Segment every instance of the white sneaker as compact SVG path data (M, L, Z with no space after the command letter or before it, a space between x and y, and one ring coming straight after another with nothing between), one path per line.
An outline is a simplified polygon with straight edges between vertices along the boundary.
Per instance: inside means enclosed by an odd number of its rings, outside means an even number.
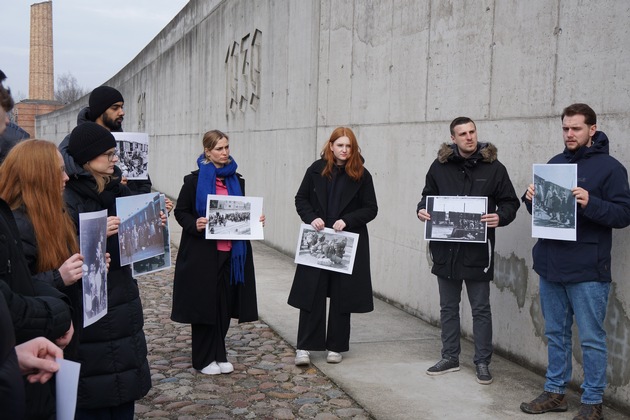
M220 369L220 373L225 374L226 374L230 373L234 371L234 369L233 365L229 362L217 362L218 366Z
M202 373L208 375L216 375L222 373L220 368L218 364L215 362L213 362L207 366L200 371Z
M308 351L304 350L299 350L299 348L296 352L295 361L295 365L298 366L309 365L310 363L310 354Z
M327 363L340 363L342 360L342 355L339 353L331 351L329 351L327 357Z

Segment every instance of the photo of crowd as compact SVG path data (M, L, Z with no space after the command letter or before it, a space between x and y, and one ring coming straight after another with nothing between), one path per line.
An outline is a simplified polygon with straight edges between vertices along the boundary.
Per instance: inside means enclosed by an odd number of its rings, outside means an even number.
M164 254L164 238L162 222L160 216L160 200L158 192L140 195L118 198L116 203L121 219L119 230L119 242L121 266L128 265L157 255ZM130 211L122 208L135 209Z
M119 160L117 165L121 170L123 176L130 180L144 180L148 179L148 159L149 153L148 134L144 133L136 133L120 132L118 133L113 133L116 139L117 147L117 152Z
M251 214L262 214L262 198L258 197L231 197L209 194L207 199L206 214L207 221L205 239L232 239L236 240L247 239L263 239L262 234L262 224L258 222L258 218L256 216L256 223L252 223Z
M83 302L84 326L88 326L94 323L104 316L107 312L107 275L105 251L106 247L106 242L107 216L105 211L85 213L80 214L80 240L81 254L84 256L82 284L83 288Z

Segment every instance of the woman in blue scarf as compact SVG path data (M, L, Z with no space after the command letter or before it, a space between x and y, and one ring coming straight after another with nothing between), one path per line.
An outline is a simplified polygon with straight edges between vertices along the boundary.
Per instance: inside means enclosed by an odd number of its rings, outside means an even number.
M205 240L205 232L208 221L206 217L207 194L244 196L244 179L236 172L237 164L230 155L228 136L217 130L206 132L203 138L203 152L197 159L198 169L185 177L174 212L176 219L183 229L175 269L171 320L192 325L192 366L203 373L212 375L231 372L235 369L227 359L225 340L231 318L237 318L241 323L258 320L255 279L252 251L249 241L233 240ZM264 224L264 214L259 219Z

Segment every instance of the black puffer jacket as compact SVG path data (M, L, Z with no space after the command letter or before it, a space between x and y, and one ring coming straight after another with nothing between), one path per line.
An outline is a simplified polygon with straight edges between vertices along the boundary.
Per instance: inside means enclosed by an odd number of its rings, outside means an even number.
M15 345L15 337L10 314L4 298L0 295L0 413L2 413L3 418L18 419L24 418L25 412L25 392L14 347Z
M118 234L107 239L107 251L112 256L107 278L107 292L108 314L98 321L82 330L78 361L81 366L77 407L88 409L111 407L137 400L146 395L151 386L150 374L147 358L147 348L143 328L143 312L137 283L133 278L129 266L120 267ZM90 212L106 209L109 216L115 215L115 198L130 195L128 188L120 183L120 173L115 173L118 177L109 183L103 193L97 193L95 179L82 169L79 174L73 175L67 183L64 195L70 215L78 226L79 213ZM76 306L83 304L77 301Z
M426 196L475 196L488 198L488 214L495 213L499 215L499 226L506 226L514 220L520 203L505 167L497 159L497 148L489 143L479 143L477 151L467 158L460 157L455 144L443 143L438 153L438 157L432 164L426 176L426 182L422 194L422 198L417 207L416 212L426 208ZM487 243L471 243L430 241L430 249L433 262L432 273L443 278L450 279L480 281L489 281L493 279L495 229L489 228L487 234Z

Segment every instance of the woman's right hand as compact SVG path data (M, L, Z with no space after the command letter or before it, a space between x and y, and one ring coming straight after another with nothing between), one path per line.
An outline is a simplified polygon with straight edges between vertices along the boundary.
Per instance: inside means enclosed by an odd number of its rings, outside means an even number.
M83 260L83 256L77 253L76 253L66 260L58 270L60 274L65 286L69 286L75 283L82 278L83 272L82 268Z
M311 226L317 231L322 231L320 230L324 229L325 225L324 221L320 218L317 218L311 222Z
M205 229L208 222L207 218L203 217L201 217L196 220L196 227L199 232L201 232Z

